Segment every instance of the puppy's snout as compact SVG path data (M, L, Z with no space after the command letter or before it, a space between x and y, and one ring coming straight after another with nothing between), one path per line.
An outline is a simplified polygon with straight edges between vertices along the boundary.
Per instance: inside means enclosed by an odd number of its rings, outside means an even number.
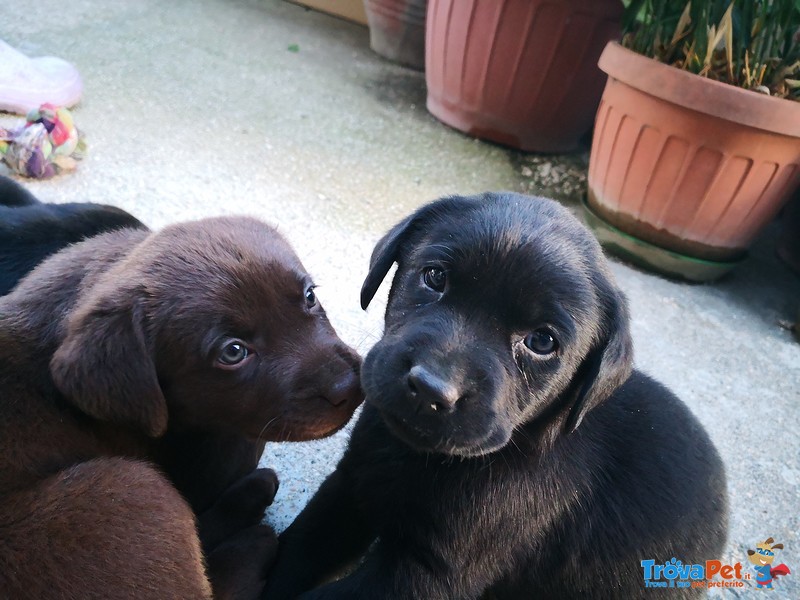
M327 401L334 406L340 406L347 402L357 403L360 398L362 393L358 374L354 371L350 370L339 377L330 387L324 396Z
M454 383L443 378L421 365L415 365L410 369L407 380L409 395L419 403L420 410L427 412L437 412L448 413L453 411L461 396L461 391Z

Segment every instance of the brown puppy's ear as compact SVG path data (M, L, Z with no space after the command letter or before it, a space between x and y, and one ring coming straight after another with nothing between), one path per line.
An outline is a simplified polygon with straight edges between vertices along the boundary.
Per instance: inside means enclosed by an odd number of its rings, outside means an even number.
M579 387L576 394L576 398L567 417L566 428L570 433L576 430L586 413L610 396L629 376L632 370L632 339L630 334L627 304L622 294L606 281L598 284L603 305L604 316L600 341L590 352L580 368L576 377Z
M167 406L158 382L151 350L148 345L144 327L144 315L136 291L117 288L98 297L90 298L85 306L78 307L69 319L66 337L55 353L50 364L51 373L58 389L80 410L97 419L135 428L154 438L163 435L167 426Z

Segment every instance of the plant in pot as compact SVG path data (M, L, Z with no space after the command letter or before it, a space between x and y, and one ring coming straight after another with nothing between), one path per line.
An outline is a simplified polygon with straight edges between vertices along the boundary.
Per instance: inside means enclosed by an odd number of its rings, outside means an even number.
M744 258L749 244L777 213L800 183L800 0L627 0L622 43L608 43L598 64L609 76L596 118L588 178L587 217L597 234L609 249L659 272L702 282L720 276Z

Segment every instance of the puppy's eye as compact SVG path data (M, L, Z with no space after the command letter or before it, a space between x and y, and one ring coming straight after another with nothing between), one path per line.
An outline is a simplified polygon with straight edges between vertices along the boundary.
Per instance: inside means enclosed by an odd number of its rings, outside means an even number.
M310 286L305 293L305 297L307 308L311 308L317 304L317 299L314 290L314 286Z
M550 355L558 349L558 343L548 328L540 328L529 334L524 338L524 344L533 352L540 355Z
M250 354L250 351L244 343L238 340L233 340L225 345L222 349L217 359L221 366L226 367L236 366L243 362Z
M422 279L425 286L439 293L444 291L446 283L446 275L445 271L437 267L426 267L422 273Z

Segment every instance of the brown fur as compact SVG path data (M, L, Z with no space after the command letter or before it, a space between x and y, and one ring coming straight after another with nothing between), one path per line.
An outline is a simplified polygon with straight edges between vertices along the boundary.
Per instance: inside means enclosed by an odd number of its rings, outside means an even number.
M362 398L358 380L359 358L338 338L309 288L311 281L289 245L274 229L249 218L222 218L171 226L158 233L127 230L101 235L57 253L33 271L10 295L0 298L0 590L12 597L85 598L200 598L217 597L258 597L266 567L275 553L275 535L260 521L278 486L272 471L255 469L266 440L304 440L328 435L345 424ZM249 356L234 368L221 363L220 351L233 338L250 348Z

